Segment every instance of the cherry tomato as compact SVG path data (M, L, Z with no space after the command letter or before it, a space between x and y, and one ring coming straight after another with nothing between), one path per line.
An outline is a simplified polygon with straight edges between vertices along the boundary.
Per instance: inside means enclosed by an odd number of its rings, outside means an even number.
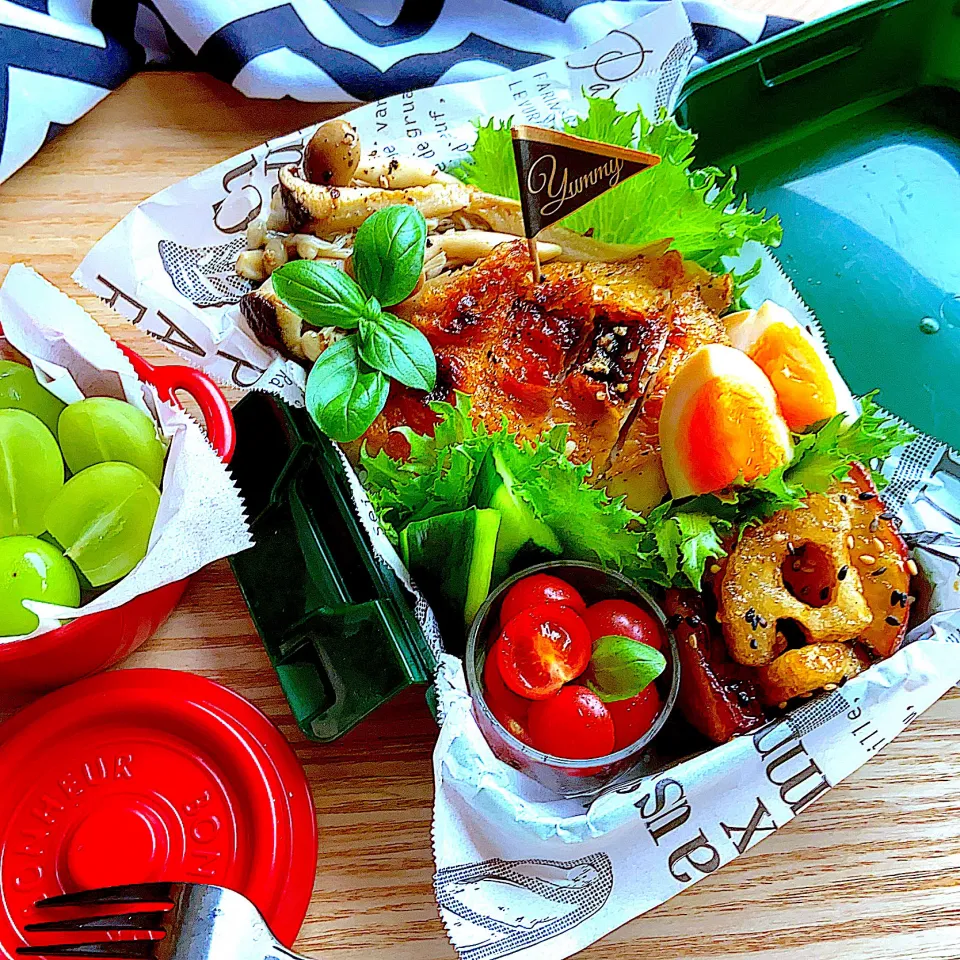
M614 750L615 738L614 722L606 706L597 695L582 685L570 684L548 699L534 702L529 709L529 730L533 746L545 753L569 759L589 759L604 756Z
M582 615L594 642L605 636L623 636L661 650L664 643L661 626L654 617L637 605L623 599L610 599L600 601L588 607Z
M509 621L502 631L496 646L498 650L497 657L501 676L507 687L515 693L532 700L541 700L554 694L565 683L579 676L587 667L593 649L589 632L579 615L572 609L558 603L545 603L523 611Z
M650 729L661 711L661 701L656 686L652 683L634 697L605 704L613 720L615 731L615 750L619 750L636 742Z
M494 716L506 730L518 739L527 744L532 743L527 729L529 708L531 701L517 695L507 688L501 676L498 661L499 641L488 652L484 667L484 698Z
M545 574L535 574L520 580L507 591L501 607L500 624L504 626L519 613L528 608L547 603L560 603L581 614L587 606L578 591L559 578Z

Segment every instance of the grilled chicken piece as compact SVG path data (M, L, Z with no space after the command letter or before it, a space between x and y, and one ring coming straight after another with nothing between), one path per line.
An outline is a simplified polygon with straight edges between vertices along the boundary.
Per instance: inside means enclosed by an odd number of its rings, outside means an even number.
M689 723L715 743L724 743L763 724L766 719L760 700L759 691L748 670L730 659L723 638L711 624L712 618L705 610L702 596L695 591L669 589L666 593L664 607L673 624L681 666L678 705Z
M711 276L692 273L677 252L615 263L554 262L543 267L543 283L533 284L526 245L520 241L502 244L477 265L441 282L428 282L419 294L399 306L397 312L425 333L438 357L438 387L431 398L451 400L455 390L472 395L474 419L496 430L504 420L522 436L534 438L553 425L569 424L570 457L578 462L591 462L598 477L623 454L633 425L639 423L636 445L657 433L659 406L674 371L683 358L703 343L726 338L724 328L701 294ZM431 423L427 397L394 390L387 408L366 436L369 450L401 448L406 441L392 439L389 430L400 423ZM663 374L664 356L668 363L668 376Z
M558 391L569 378L570 372L594 332L593 306L590 301L588 286L579 278L565 278L556 282L530 286L526 297L517 297L507 308L507 321L498 340L491 344L486 375L474 396L475 409L489 425L498 424L504 415L511 427L525 437L535 438L553 423L550 416Z
M399 312L426 334L438 358L438 387L432 398L451 400L455 391L471 394L474 418L497 430L505 416L511 428L533 439L549 424L548 415L558 390L594 326L589 284L576 277L534 286L525 244L517 242L503 245L476 266L441 284L430 284ZM383 426L377 421L368 435L368 449L378 449Z
M649 478L651 506L656 504L668 490L659 461L659 420L665 395L682 363L700 346L711 343L729 344L729 338L718 314L729 305L732 285L731 278L726 275L722 277L711 277L704 283L686 276L680 281L666 312L657 351L651 358L648 377L643 386L642 402L635 407L635 414L622 432L605 475L611 489L618 493L631 493L623 485L642 475Z

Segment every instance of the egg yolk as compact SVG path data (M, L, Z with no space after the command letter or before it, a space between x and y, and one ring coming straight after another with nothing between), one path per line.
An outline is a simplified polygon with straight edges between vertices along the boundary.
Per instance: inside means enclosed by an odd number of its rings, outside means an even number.
M784 419L792 431L799 432L820 421L835 415L837 411L837 396L821 357L802 330L778 322L768 327L747 354L766 374L776 392Z
M686 447L688 462L686 472L695 491L699 493L713 492L729 486L740 477L745 483L769 473L782 463L783 442L771 420L771 407L753 390L746 386L714 378L699 388L686 416L681 435L687 438Z

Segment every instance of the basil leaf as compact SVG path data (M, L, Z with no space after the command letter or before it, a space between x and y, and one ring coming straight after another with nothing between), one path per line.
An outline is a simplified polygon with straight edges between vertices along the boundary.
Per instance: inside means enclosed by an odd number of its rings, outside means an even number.
M423 333L410 324L388 313L383 313L375 321L363 316L360 321L360 355L370 366L412 388L427 391L432 391L436 383L436 361L431 345Z
M323 351L311 370L306 384L306 408L321 431L338 442L349 442L357 439L368 429L385 405L389 391L389 380L383 373L369 368L358 355L357 336L353 335L341 339Z
M316 326L333 326L349 329L356 328L367 300L355 281L343 271L330 265L307 260L294 260L276 269L271 278L274 291L285 304L307 322Z
M409 205L394 205L377 211L365 220L358 230L354 241L353 262L355 275L364 292L369 296L376 297L383 306L389 307L404 300L415 288L422 270L426 239L426 223L420 211Z
M659 676L666 669L666 661L662 653L649 645L621 636L604 636L595 643L587 675L587 686L605 702L625 700L637 695Z
M364 320L371 322L379 322L383 314L380 303L375 297L370 297L365 304L361 317L361 322Z

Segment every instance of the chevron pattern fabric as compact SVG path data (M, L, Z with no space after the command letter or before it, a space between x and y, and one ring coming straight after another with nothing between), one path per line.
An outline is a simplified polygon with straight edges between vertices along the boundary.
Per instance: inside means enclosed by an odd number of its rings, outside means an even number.
M231 0L0 0L0 182L10 176L65 126L75 121L137 70L157 66L208 71L250 97L349 102L371 100L426 86L481 78L537 63L586 45L635 20L661 0L425 0ZM683 0L700 48L696 66L711 62L796 24L794 20L733 10L705 0Z

